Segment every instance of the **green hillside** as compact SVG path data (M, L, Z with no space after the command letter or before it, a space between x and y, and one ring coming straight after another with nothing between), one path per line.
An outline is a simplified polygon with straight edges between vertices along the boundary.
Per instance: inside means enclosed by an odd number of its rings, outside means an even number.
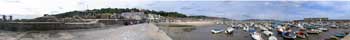
M77 16L82 16L94 14L103 14L110 13L111 14L116 13L131 12L133 11L136 12L142 11L146 13L147 14L155 14L160 15L166 17L187 17L189 16L176 12L172 12L160 11L150 10L144 9L140 10L142 9L132 8L104 8L100 9L95 9L91 10L77 11L72 11L58 14L52 15L57 17L60 18L68 17Z

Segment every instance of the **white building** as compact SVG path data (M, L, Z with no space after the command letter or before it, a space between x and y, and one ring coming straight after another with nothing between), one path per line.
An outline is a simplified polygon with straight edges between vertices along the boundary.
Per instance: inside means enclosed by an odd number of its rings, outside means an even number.
M126 19L130 19L139 20L146 19L148 17L143 13L145 12L126 12L119 14Z

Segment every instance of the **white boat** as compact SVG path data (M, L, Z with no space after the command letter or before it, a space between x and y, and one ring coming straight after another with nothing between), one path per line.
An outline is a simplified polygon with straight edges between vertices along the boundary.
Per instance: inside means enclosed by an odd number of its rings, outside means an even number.
M325 31L329 30L326 28L317 28L320 30Z
M302 24L298 24L297 27L301 28L305 28L304 27Z
M268 26L264 26L269 30L272 30L273 28Z
M225 31L222 29L212 29L211 32L214 33L219 33Z
M338 26L336 25L330 25L331 28L338 28Z
M262 26L259 26L260 29L266 31L268 31L268 29Z
M315 29L310 29L312 30L308 30L307 33L313 34L317 34L323 32L321 30Z
M225 33L231 34L234 30L234 28L230 27L228 27L225 31Z
M266 35L273 35L273 32L269 31L265 31L261 32L264 33Z
M249 29L249 27L244 27L243 30L248 31Z
M278 40L277 37L273 36L269 36L268 39L269 40Z
M252 38L255 40L263 40L260 33L255 32L251 34Z

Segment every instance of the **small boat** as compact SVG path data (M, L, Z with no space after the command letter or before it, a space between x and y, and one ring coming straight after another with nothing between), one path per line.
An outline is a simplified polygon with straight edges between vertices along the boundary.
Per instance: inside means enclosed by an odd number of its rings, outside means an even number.
M257 31L258 30L256 30L252 28L248 30L248 32L253 33Z
M324 31L328 31L328 29L326 28L317 28L320 30Z
M300 31L298 32L297 33L297 37L300 38L306 38L308 35L305 33Z
M215 34L218 33L225 31L222 29L212 29L211 32Z
M297 30L297 34L296 32L298 38L307 38L308 34L304 31L306 31L306 29L302 28L301 29L300 28L298 32Z
M317 34L323 32L321 30L313 29L309 30L308 29L307 33L312 34Z
M266 35L273 35L273 32L269 31L265 31L261 32L264 33Z
M339 33L334 35L337 37L342 38L347 35L343 33Z
M277 30L278 34L280 34L285 31L284 28L278 28Z
M288 39L295 39L296 37L296 36L295 32L283 32L282 35L283 38Z
M268 29L264 27L260 26L259 27L260 29L264 31L268 31Z
M302 24L298 24L297 27L301 28L305 28L304 27Z
M278 40L277 37L273 36L269 36L268 39L269 40Z
M304 28L311 29L316 29L318 27L314 26L309 26Z
M249 31L250 28L248 27L243 27L243 30L248 31Z
M251 33L252 38L255 40L263 40L260 33L254 32L255 33Z
M228 27L225 31L225 33L230 34L232 34L234 30L234 28L230 27Z
M265 27L269 30L272 30L274 28L267 26Z
M330 25L331 28L338 28L338 26L336 25Z

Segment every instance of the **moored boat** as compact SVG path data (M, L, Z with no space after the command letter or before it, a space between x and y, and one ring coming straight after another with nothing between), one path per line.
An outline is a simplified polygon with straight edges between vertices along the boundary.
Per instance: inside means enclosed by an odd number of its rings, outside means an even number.
M305 32L304 31L306 30L302 29L300 30L296 33L298 38L307 38L308 34Z
M317 28L320 30L324 31L328 31L328 28Z
M317 34L323 32L321 30L313 29L309 30L308 29L307 33L312 34Z
M334 35L337 37L342 38L347 35L343 33L338 33Z
M263 40L260 33L254 32L252 33L251 34L252 38L255 40Z
M283 38L288 40L292 40L296 38L297 37L295 32L283 32L282 35Z
M265 31L261 32L264 33L266 35L273 35L273 32L269 31Z
M222 29L212 29L211 32L215 34L215 33L219 33L225 31Z
M225 31L225 33L230 34L232 34L234 30L234 28L230 27L228 27Z

